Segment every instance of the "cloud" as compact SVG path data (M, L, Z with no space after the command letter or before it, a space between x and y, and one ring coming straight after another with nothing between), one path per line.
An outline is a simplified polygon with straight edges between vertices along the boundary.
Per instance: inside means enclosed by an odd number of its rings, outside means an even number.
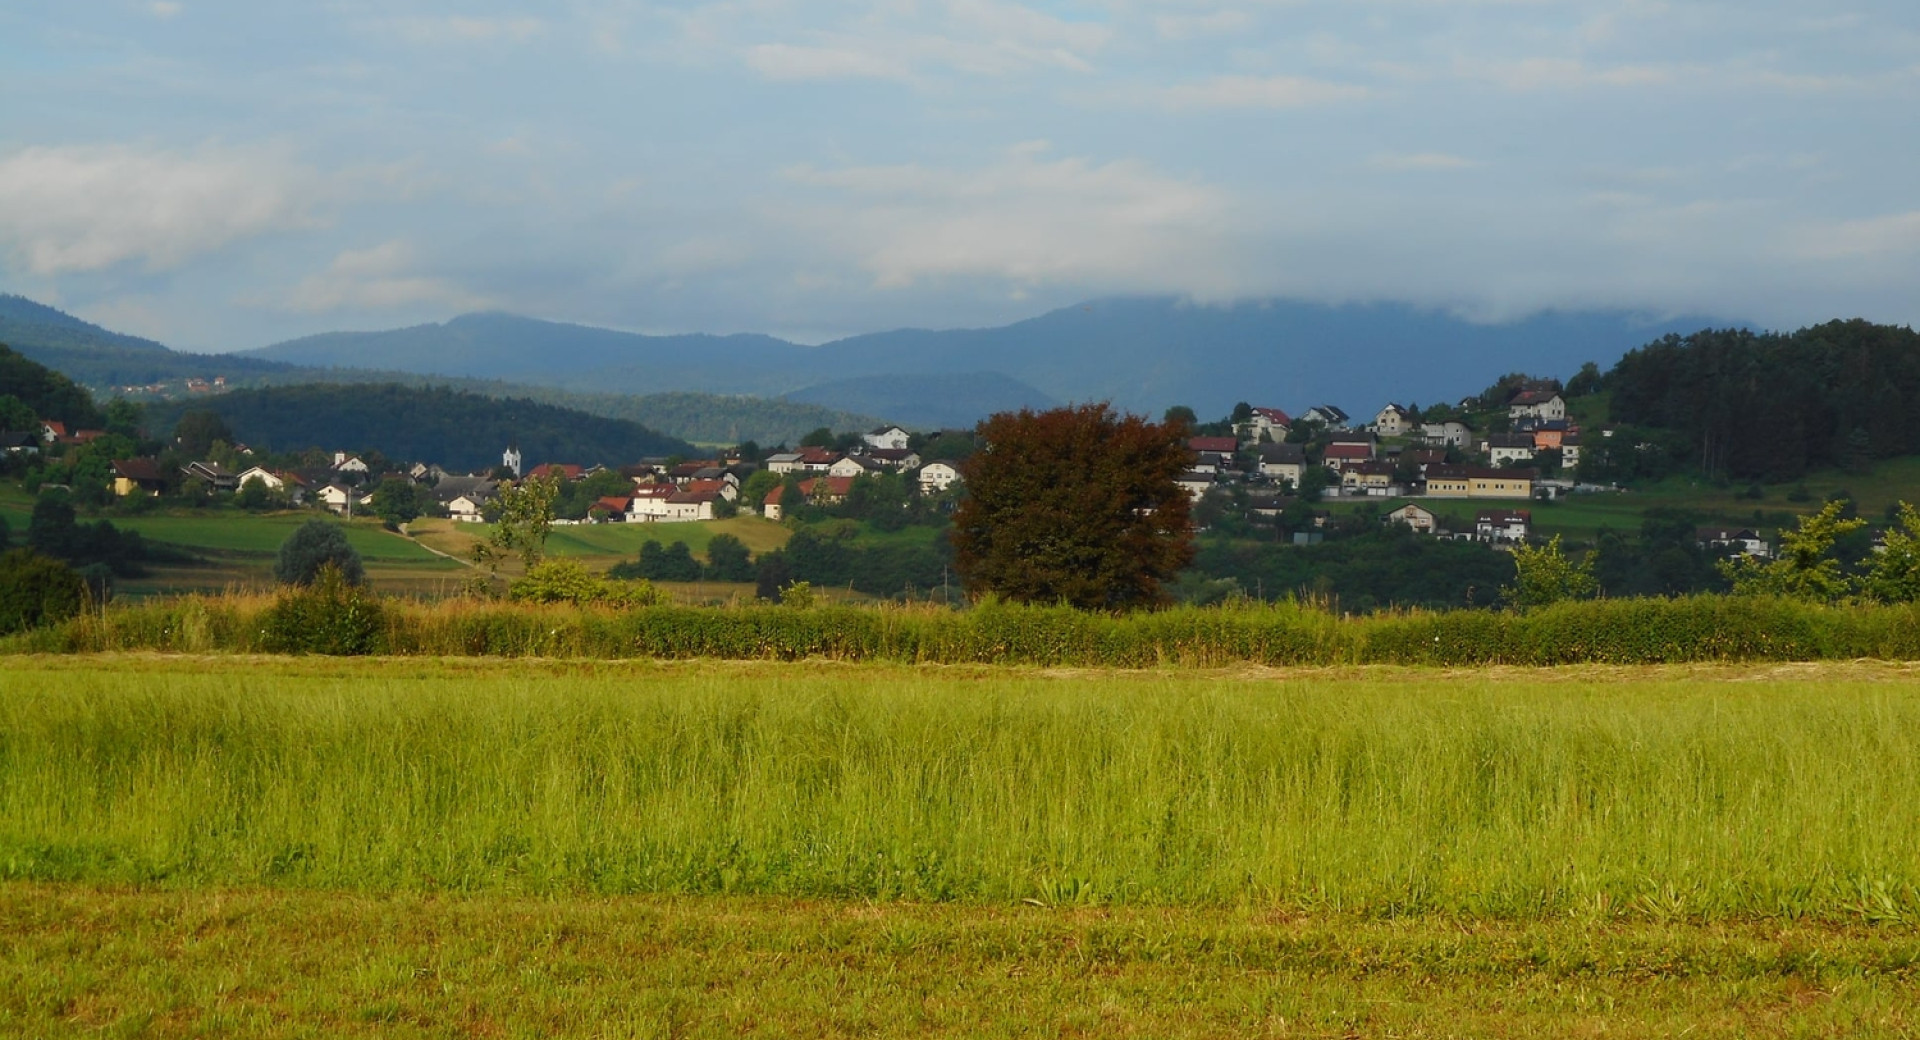
M1293 76L1220 76L1208 80L1165 87L1152 92L1150 96L1166 107L1175 110L1210 108L1255 108L1278 109L1311 107L1364 100L1372 95L1370 89L1359 85Z
M416 44L438 45L452 43L523 42L546 31L546 22L536 17L494 17L449 15L432 17L416 16L382 19L373 23L373 29Z
M167 269L250 237L316 225L312 212L317 176L270 150L210 146L189 152L129 146L30 147L0 158L0 239L9 243L8 263L38 276L101 270L134 260L152 269Z
M174 0L152 0L147 5L147 10L152 16L164 20L171 19L183 12L183 4Z
M1605 87L1634 87L1663 85L1673 82L1680 74L1680 70L1669 66L1637 64L1596 67L1580 60L1555 58L1528 58L1512 61L1480 62L1465 61L1455 62L1454 73L1461 78L1487 81L1511 91L1527 92Z
M341 251L323 272L301 280L287 297L286 308L297 311L318 312L341 310L387 310L424 305L467 311L487 306L489 301L462 288L448 279L412 273L417 257L408 242L394 240L363 250Z
M1920 252L1920 211L1910 211L1845 222L1818 230L1805 237L1806 253L1819 259L1864 258L1886 257Z
M1156 35L1163 39L1178 41L1242 31L1253 25L1252 15L1244 11L1233 9L1221 9L1197 15L1165 15L1154 17L1153 22Z
M1451 154L1430 152L1405 154L1380 154L1371 158L1367 164L1376 169L1407 172L1420 171L1449 171L1475 168L1483 165L1477 161Z
M1223 245L1232 223L1227 195L1205 183L1168 176L1134 160L1095 163L1083 158L1048 159L1039 143L1012 148L996 162L979 168L941 169L916 164L819 169L798 166L785 171L786 180L818 191L801 220L810 239L851 259L871 274L877 287L902 288L926 279L987 277L1021 285L1066 284L1113 289L1181 289L1202 294L1216 293L1231 276Z
M848 79L914 80L940 70L980 76L1000 76L1039 69L1090 72L1093 58L1113 38L1113 30L1103 23L1071 21L1005 0L947 0L924 11L914 4L877 4L857 16L790 33L794 38L757 43L739 51L747 65L767 79L781 81ZM744 19L754 13L730 8L682 23L687 39L702 42L739 34L741 26L728 23L727 16Z
M782 44L764 44L748 49L746 60L748 65L767 79L779 81L794 81L867 78L904 80L908 78L908 68L897 59L858 50L817 47L805 47Z

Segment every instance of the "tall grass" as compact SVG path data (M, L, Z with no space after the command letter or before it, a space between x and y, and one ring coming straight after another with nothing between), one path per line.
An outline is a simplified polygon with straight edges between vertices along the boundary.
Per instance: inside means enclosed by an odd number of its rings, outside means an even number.
M1041 903L1264 904L1385 914L1438 912L1517 917L1572 913L1714 918L1770 915L1913 920L1920 907L1920 702L1910 682L1505 679L1410 671L1357 680L1322 674L1282 682L1148 673L1087 678L845 665L661 665L16 658L0 677L0 877L196 884L573 892L753 893Z
M1466 610L1343 617L1297 603L1245 604L1110 616L1064 608L991 603L963 611L931 606L836 606L810 610L776 606L604 608L514 603L383 601L365 612L365 639L317 641L311 652L346 646L393 655L622 658L829 659L903 662L996 663L1120 667L1382 663L1397 664L1551 664L1775 660L1920 659L1920 611L1913 606L1830 606L1756 597L1703 596L1683 599L1635 599L1566 603L1523 613ZM323 606L260 595L233 594L118 605L55 627L0 640L0 652L85 652L139 650L254 653L288 651L288 629L317 632L328 628L308 617Z

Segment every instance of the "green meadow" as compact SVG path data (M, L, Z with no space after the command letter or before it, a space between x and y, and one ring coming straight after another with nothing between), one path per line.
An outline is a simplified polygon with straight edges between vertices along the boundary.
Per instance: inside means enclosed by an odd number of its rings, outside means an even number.
M1381 915L1444 913L1508 920L1587 912L1697 919L1910 917L1920 902L1920 700L1906 670L1827 668L1532 672L1354 671L1041 673L1032 670L722 662L683 664L27 657L9 659L0 692L0 872L12 879L196 886L285 885L370 890L725 894L1014 903L1268 906Z
M0 1020L6 1036L254 1036L1911 1036L1920 1026L1920 667L1872 663L1472 669L1356 667L1111 670L793 662L206 657L145 655L10 656L0 674Z

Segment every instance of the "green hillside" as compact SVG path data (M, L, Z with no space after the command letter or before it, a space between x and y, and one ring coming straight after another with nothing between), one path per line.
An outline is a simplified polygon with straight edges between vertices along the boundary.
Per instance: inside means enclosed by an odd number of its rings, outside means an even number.
M257 448L288 452L317 447L356 451L376 451L392 459L431 461L452 469L475 470L498 464L503 447L518 443L529 466L547 461L618 466L649 456L691 455L697 450L689 443L633 422L602 417L524 399L501 399L447 389L358 384L309 384L238 391L154 409L149 418L151 429L166 430L189 408L205 408L221 416L239 439Z

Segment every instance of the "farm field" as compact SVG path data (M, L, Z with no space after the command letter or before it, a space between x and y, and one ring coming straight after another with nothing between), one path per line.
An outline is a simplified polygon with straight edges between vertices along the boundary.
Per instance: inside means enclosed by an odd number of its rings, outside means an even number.
M1462 670L1373 668L1138 672L800 663L126 657L12 657L0 678L0 993L0 1032L24 1035L641 1035L1907 1036L1919 1027L1920 667L1874 664Z

